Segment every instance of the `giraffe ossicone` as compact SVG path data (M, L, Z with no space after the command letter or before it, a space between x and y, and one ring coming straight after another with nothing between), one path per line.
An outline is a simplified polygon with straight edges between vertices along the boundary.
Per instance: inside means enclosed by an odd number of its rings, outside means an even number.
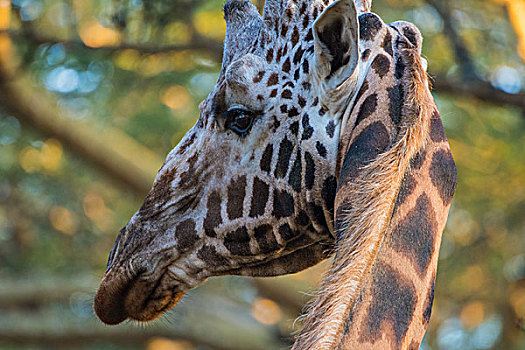
M455 169L441 123L430 94L420 55L422 37L415 26L404 21L388 25L370 11L371 0L266 0L262 17L248 0L227 0L224 10L227 26L222 67L217 83L206 100L201 103L199 120L169 154L142 206L121 231L109 256L107 269L93 304L98 317L107 324L117 324L128 318L145 322L156 318L176 304L184 293L214 275L276 276L301 271L335 254L334 264L306 318L305 326L294 347L298 349L327 349L388 343L392 348L407 347L408 340L420 341L427 326L416 325L415 315L428 305L428 285L434 278L440 240L455 185ZM415 293L409 301L386 308L377 298L385 295L385 281ZM391 314L400 304L413 317L398 328ZM404 276L386 257L415 266L414 275ZM422 228L402 222L407 215L421 220ZM364 329L366 334L352 335L352 329ZM378 337L376 326L385 334ZM383 271L393 272L385 278Z

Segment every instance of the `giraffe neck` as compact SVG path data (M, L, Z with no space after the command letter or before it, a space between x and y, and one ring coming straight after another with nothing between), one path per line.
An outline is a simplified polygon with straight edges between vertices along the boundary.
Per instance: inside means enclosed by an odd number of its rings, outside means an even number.
M435 111L427 115L428 130L424 135L427 140L426 146L413 155L400 183L390 220L386 225L382 240L370 267L362 277L361 286L353 296L353 302L347 311L338 348L344 349L389 348L418 349L427 327L431 313L434 294L434 287L441 237L446 221L455 182L454 178L453 163L439 115ZM450 169L449 181L437 187L434 180L426 175L435 172L437 166L444 166Z
M441 122L428 88L426 73L421 65L418 48L396 29L388 28L386 34L396 37L392 60L382 51L371 58L374 73L368 74L361 88L341 139L338 167L340 173L335 206L337 246L334 262L307 316L303 330L294 345L295 349L377 348L388 349L418 347L426 329L433 299L433 286L441 237L455 184L455 170ZM399 85L368 91L369 87L388 84L388 74L400 81ZM371 14L360 17L360 22L377 21L378 17ZM446 183L434 180L433 173L439 172ZM387 73L386 67L395 66L395 71ZM380 101L390 101L386 106Z

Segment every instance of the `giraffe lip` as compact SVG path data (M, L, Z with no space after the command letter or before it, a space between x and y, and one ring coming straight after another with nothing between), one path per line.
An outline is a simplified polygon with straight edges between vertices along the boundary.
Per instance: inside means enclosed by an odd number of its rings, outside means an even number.
M178 303L183 296L184 292L176 290L166 290L162 288L162 284L167 282L165 273L161 274L156 281L140 278L140 276L127 280L123 277L125 273L110 270L103 279L96 294L94 302L94 309L97 316L102 322L108 325L116 325L121 323L127 319L131 319L144 322L154 320L160 316Z

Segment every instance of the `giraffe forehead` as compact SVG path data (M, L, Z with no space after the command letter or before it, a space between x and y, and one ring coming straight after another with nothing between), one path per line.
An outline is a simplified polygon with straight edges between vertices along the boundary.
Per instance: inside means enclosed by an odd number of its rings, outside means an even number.
M244 55L232 62L226 69L225 76L225 80L227 84L232 85L238 84L248 86L254 84L253 79L258 72L270 68L268 63L259 56L251 53Z
M224 95L223 101L226 105L230 105L240 104L252 110L257 111L265 110L268 102L268 99L264 90L265 88L263 80L268 72L275 71L275 67L273 67L260 57L253 54L246 54L230 64L226 70L223 89Z

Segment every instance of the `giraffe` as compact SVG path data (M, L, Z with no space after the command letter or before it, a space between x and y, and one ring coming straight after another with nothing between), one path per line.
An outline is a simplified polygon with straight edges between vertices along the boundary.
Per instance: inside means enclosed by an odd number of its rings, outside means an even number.
M222 65L217 84L199 107L199 119L167 157L142 205L118 235L94 301L94 310L102 322L113 325L128 319L147 321L157 318L180 300L185 293L214 275L274 276L299 272L333 255L333 263L305 316L293 349L417 349L429 323L440 243L456 183L455 166L437 108L430 93L424 61L421 57L422 36L416 26L407 22L384 23L379 16L371 12L371 0L266 0L262 17L248 0L227 0L223 9L227 26Z

